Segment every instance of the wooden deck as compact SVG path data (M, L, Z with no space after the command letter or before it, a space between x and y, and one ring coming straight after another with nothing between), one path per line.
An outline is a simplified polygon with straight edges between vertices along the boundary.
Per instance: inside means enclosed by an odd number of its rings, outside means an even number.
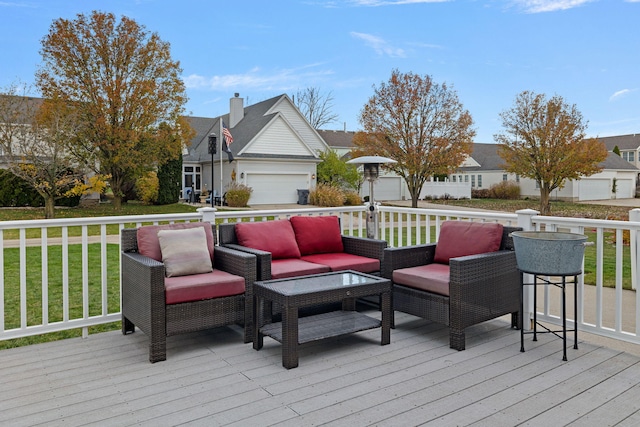
M587 342L581 342L578 350L568 347L568 363L561 360L562 341L546 333L535 343L526 335L526 353L520 353L519 331L510 329L506 317L468 329L466 351L459 352L449 348L446 328L398 312L390 346L381 346L379 329L302 346L299 368L287 370L281 366L280 344L266 337L264 348L258 352L242 342L240 328L225 328L170 338L167 361L152 364L147 361L147 337L141 332L126 336L113 332L92 335L87 339L73 339L0 351L0 425L21 426L89 425L112 426L139 425L159 426L178 425L300 426L328 424L353 427L366 425L389 426L435 425L440 426L562 426L640 425L640 357Z

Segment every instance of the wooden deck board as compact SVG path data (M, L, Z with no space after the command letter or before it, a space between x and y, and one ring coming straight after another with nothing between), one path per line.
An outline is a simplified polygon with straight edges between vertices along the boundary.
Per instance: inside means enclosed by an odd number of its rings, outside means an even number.
M148 338L140 331L124 337L119 331L0 351L0 425L174 425L186 423L193 425L291 426L324 424L340 426L461 425L495 426L532 425L636 425L640 419L640 357L583 341L578 350L568 349L568 362L561 361L562 343L556 337L544 336L538 342L526 341L526 353L520 353L519 333L509 328L508 318L498 319L467 329L467 350L460 352L448 348L448 328L397 312L397 327L391 332L391 345L380 346L380 330L371 330L352 335L306 344L300 348L300 367L286 371L281 365L281 344L266 338L263 350L255 351L250 344L242 344L242 330L234 326L169 338L166 362L148 363Z

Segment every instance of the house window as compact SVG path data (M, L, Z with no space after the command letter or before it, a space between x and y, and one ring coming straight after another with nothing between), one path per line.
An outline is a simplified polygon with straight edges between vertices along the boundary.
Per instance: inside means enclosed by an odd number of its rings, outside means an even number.
M508 178L507 174L503 174L503 181L507 181L508 179Z
M452 175L452 182L456 182L456 176L454 175Z
M469 177L470 176L466 175L464 177L464 182L467 183L469 182Z
M516 174L516 182L518 182L519 184L520 178L519 174Z
M201 191L201 166L183 166L183 187L184 189L193 187L195 191Z
M478 178L478 188L482 188L482 177L479 173Z
M475 188L476 184L475 183L475 175L471 175L471 184L472 188Z
M625 160L631 163L635 163L635 153L634 151L630 151L626 152L626 151L621 153L624 160Z

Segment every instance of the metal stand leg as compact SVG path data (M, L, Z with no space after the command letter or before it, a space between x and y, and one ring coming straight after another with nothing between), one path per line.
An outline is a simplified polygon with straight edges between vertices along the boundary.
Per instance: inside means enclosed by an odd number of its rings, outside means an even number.
M521 286L520 301L520 313L519 311L520 323L521 348L520 351L525 353L524 344L524 294L525 290L524 281L524 273L520 272L520 282Z
M578 315L579 311L578 307L577 286L578 288L577 281L577 277L579 276L574 276L574 349L578 349L578 326L577 328L578 320Z
M534 294L533 299L534 303L533 318L533 341L537 341L537 308L536 310L537 302L537 275L533 275L533 290Z
M563 361L567 361L566 346L566 337L567 333L566 322L566 291L565 293L566 285L566 276L562 276L562 317L563 339Z

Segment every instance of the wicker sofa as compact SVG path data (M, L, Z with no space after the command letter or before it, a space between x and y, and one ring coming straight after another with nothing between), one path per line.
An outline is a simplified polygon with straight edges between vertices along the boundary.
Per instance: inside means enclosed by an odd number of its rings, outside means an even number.
M519 328L520 273L517 267L511 232L521 229L490 223L477 223L462 221L446 221L442 223L438 243L385 249L382 276L393 280L393 309L449 326L450 347L459 350L465 350L465 328L507 314L511 314L511 327Z
M149 359L152 363L166 359L166 336L233 324L244 325L244 343L252 340L253 314L251 308L253 283L256 279L256 260L254 255L226 248L215 246L215 227L208 223L181 223L163 226L148 226L135 229L122 229L121 234L122 334L134 333L136 326L149 337ZM180 232L169 235L172 231L183 230L191 232L197 229L198 233L195 239L184 242L186 249L183 253L174 254L170 265L167 246L180 237ZM203 272L191 274L183 269L190 264L199 268L204 268ZM201 251L196 255L190 252L197 247ZM161 237L165 238L165 247L160 247ZM197 260L204 250L204 260Z
M379 274L384 250L387 246L387 242L382 240L354 237L341 235L339 219L335 216L295 216L288 220L278 220L259 222L227 223L219 225L219 235L220 245L254 254L257 258L257 272L258 280L267 280L344 270L348 269L371 274Z

